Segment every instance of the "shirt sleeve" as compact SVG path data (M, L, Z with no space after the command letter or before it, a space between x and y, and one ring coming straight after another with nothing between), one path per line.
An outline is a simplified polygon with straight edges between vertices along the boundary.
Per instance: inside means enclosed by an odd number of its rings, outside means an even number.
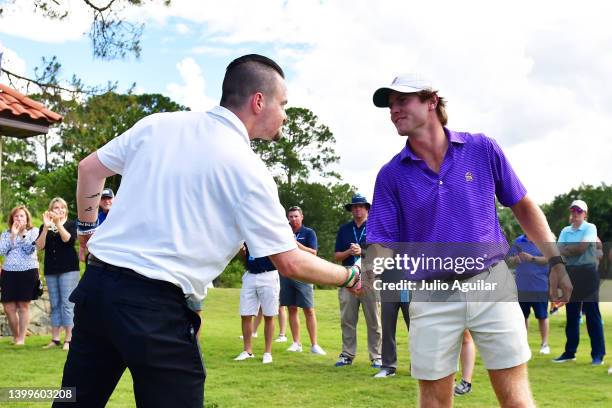
M297 248L294 236L285 216L285 212L279 200L276 186L271 176L260 174L260 178L251 175L248 185L252 186L249 191L235 207L235 220L242 234L243 240L248 242L250 254L255 258L259 258L284 252Z
M388 178L385 177L384 167L382 168L377 177L375 184L372 205L368 217L367 226L368 230L366 238L368 244L377 243L388 243L399 242L400 238L399 229L399 207Z
M527 193L526 189L513 169L499 145L493 139L486 137L489 148L489 156L493 173L495 186L495 192L497 197L501 204L507 207L511 207L521 200Z
M0 237L0 255L4 256L8 254L8 253L11 248L10 236L10 232L8 231L4 231Z
M335 252L342 252L349 248L348 247L345 242L344 243L342 238L344 237L342 235L343 229L341 226L337 234L335 244Z
M597 229L595 225L589 223L586 228L585 233L583 237L582 242L591 242L596 243L597 241Z
M306 238L305 246L315 250L318 250L318 242L316 234L314 230L310 229L309 228L308 233Z
M99 160L105 167L118 174L123 174L125 168L129 158L134 151L138 149L138 142L143 132L147 132L147 127L148 119L144 118L122 134L116 137L96 151Z
M70 238L66 245L73 246L76 241L77 237L77 233L76 222L73 221L69 221L65 223L65 228L69 233L70 234Z

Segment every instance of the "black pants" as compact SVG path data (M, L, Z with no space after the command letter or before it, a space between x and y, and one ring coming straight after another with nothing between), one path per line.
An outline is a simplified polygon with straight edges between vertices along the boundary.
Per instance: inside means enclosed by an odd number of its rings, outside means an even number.
M400 302L382 301L381 306L382 336L382 367L384 368L397 369L396 329L399 311L401 309L404 320L407 330L409 330L410 323L409 312L409 302Z
M203 407L205 371L196 335L200 322L199 316L187 308L182 291L170 283L145 278L131 271L115 267L89 264L81 281L70 297L71 301L75 303L74 330L70 349L64 369L62 387L76 387L76 404L55 402L53 407L104 407L126 368L131 372L137 407Z

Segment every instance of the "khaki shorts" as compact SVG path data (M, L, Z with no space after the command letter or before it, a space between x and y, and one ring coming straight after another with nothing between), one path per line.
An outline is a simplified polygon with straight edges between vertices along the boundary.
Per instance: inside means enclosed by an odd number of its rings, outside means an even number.
M443 378L457 371L464 329L469 329L486 368L490 370L515 367L527 362L531 357L523 315L518 301L490 302L481 301L468 292L460 294L464 301L432 302L411 302L409 308L411 326L409 333L412 377L422 380L435 380ZM516 294L514 277L503 261L488 270L463 282L468 282L479 279L488 282L494 281L505 283L509 287L513 286Z

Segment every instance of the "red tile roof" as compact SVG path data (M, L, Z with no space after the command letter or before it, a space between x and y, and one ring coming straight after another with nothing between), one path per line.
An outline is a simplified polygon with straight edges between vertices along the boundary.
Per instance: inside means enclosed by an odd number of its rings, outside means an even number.
M0 84L0 114L12 116L17 120L21 120L29 122L39 122L43 121L50 124L63 120L62 116L45 108L42 104L31 99L17 91L5 85Z

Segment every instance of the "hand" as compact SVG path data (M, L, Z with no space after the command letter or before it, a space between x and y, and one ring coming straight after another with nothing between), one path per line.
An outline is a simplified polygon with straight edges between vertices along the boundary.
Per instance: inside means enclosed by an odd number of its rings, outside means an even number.
M51 221L57 226L61 221L61 216L53 211L49 213L51 218Z
M518 255L521 261L526 262L533 262L533 256L529 254L524 252L520 252Z
M509 261L513 264L520 264L521 262L521 258L517 255L509 257Z
M51 226L53 222L51 215L49 211L45 211L43 214L43 218L44 226L48 227L47 228L51 227Z
M78 236L79 242L79 257L80 261L85 262L87 253L88 253L87 243L91 236L92 235L80 235Z
M561 263L551 267L550 278L550 283L549 296L552 302L556 302L561 305L568 303L570 299L573 287L564 265ZM558 293L561 288L561 297Z
M352 280L348 283L347 289L354 295L359 296L362 292L361 270L361 268L357 267L357 270L355 275Z
M360 256L361 254L361 248L359 244L351 243L350 250L351 255L356 256Z

